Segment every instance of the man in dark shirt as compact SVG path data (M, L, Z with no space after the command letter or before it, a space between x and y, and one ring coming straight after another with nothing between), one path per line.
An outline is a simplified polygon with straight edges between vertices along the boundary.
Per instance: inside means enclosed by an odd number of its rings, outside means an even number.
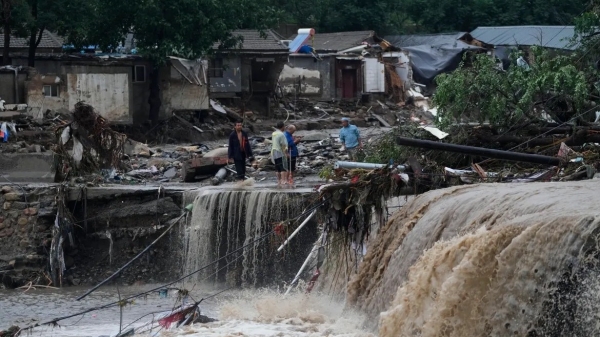
M237 180L245 180L246 164L246 159L252 159L253 157L252 151L248 137L247 133L242 130L243 126L241 122L236 122L234 130L230 135L229 139L228 154L229 162L234 162L235 164L237 175Z

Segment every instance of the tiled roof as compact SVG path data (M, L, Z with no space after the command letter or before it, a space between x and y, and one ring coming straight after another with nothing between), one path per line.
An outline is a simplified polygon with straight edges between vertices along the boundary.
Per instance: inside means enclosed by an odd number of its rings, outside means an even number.
M370 37L374 35L374 31L351 31L349 32L323 33L322 34L316 33L313 39L308 41L307 44L312 45L314 49L318 52L328 51L335 52L351 48L359 45ZM289 39L292 40L297 36L295 35Z
M529 46L537 45L550 48L561 49L568 49L572 50L577 48L578 43L573 44L570 40L575 36L574 26L507 26L503 27L479 27L469 34L474 38L488 44L499 46L514 46L518 45Z
M37 48L50 48L61 49L64 43L64 39L61 37L46 30L44 30L41 40ZM29 44L29 38L22 38L14 36L11 36L10 44L10 48L28 48ZM0 33L0 46L4 46L4 35Z
M240 36L243 38L243 42L241 48L242 51L265 51L265 50L277 52L284 52L288 50L286 46L280 43L281 37L271 30L265 30L266 38L263 38L258 30L236 30L232 32L232 36ZM219 45L218 43L213 45L213 48L217 49Z

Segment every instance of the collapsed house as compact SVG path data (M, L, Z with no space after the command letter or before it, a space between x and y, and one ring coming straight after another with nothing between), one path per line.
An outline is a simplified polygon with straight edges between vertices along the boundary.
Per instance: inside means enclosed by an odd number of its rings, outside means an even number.
M463 32L459 33L435 34L411 35L398 35L386 36L385 39L398 48L408 53L413 74L414 80L421 84L429 86L433 85L434 78L439 74L450 72L458 68L463 58L465 53L472 52L477 53L486 52L485 47L475 44L471 44L472 40L471 36L467 33Z
M387 80L386 65L394 65L393 70L400 69L397 73L401 80L394 81L398 87L409 82L410 77L407 67L408 58L405 54L397 51L384 40L378 37L374 31L361 31L318 34L312 29L299 29L297 34L289 40L283 41L289 46L290 54L289 61L285 66L279 78L281 93L285 95L311 97L324 100L345 100L368 99L374 96L383 95L392 91L391 82Z
M576 37L575 26L509 26L507 27L479 27L470 33L470 36L481 44L486 46L492 56L502 62L505 70L510 62L510 55L513 51L520 50L525 52L527 58L530 46L538 46L560 52L571 52L578 48L580 44Z
M3 80L0 91L10 97L14 91L19 92L16 104L27 104L27 113L38 119L44 118L45 111L66 112L78 102L83 101L98 108L104 118L111 123L124 124L138 124L149 120L150 72L153 65L141 56L120 54L36 54L36 68L26 68L27 56L20 54L11 55L13 65L19 70L16 82ZM207 63L200 60L188 60L172 57L160 71L160 98L162 103L159 115L160 119L170 117L174 111L194 111L208 109L208 89L206 73ZM10 74L3 72L0 76L8 78ZM16 83L13 90L8 83Z
M275 92L277 85L277 80L286 62L289 53L287 47L280 42L281 37L272 30L265 31L263 36L258 30L235 30L232 35L243 39L236 48L228 49L219 49L218 42L213 47L215 55L210 58L208 75L210 84L210 92L211 98L224 99L241 99L244 103L250 99L261 102L269 111L271 97Z

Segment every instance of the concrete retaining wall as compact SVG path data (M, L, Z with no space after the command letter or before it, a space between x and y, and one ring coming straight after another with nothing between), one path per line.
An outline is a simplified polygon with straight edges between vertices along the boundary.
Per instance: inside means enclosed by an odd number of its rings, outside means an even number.
M54 182L54 173L52 169L53 161L53 153L3 153L0 157L0 176L12 182Z

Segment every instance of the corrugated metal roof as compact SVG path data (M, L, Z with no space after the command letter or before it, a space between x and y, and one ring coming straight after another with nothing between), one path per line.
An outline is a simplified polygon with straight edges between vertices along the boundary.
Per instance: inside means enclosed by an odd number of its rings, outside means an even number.
M488 44L500 46L514 46L518 45L529 46L537 45L549 48L574 50L578 47L578 43L573 44L571 40L575 35L575 31L574 26L507 26L505 27L479 27L470 33L473 38Z
M398 48L423 45L427 45L434 46L446 44L452 44L456 41L468 33L464 32L460 32L458 33L430 34L406 35L396 35L386 36L383 38Z
M269 29L265 31L266 38L261 37L259 30L236 30L232 32L232 36L239 36L243 37L243 42L240 50L247 51L251 50L254 51L264 51L264 50L280 52L284 52L288 50L288 48L280 42L280 38L278 34ZM215 43L213 46L214 50L218 48L219 44Z
M63 47L64 42L63 38L48 31L49 30L44 30L40 43L37 48L54 48L59 49ZM28 48L29 44L29 38L23 38L17 37L13 35L10 41L10 48ZM0 46L4 46L4 35L0 33Z
M374 35L374 31L352 31L348 32L327 33L319 34L318 32L314 35L314 39L309 39L305 44L310 45L318 52L335 52L357 46L369 38ZM293 40L297 36L295 35L289 39Z

